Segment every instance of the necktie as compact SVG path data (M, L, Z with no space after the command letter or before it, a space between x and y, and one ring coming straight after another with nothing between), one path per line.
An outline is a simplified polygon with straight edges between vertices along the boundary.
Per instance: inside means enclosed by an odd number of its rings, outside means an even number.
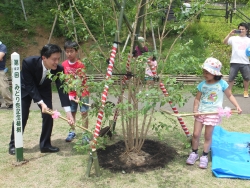
M42 85L42 83L43 83L45 79L47 74L47 70L44 70L43 73L41 81L40 80L40 85Z

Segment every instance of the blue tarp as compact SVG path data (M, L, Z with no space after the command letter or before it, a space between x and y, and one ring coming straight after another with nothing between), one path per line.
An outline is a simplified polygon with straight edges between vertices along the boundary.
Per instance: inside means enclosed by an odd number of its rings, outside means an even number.
M250 134L237 132L230 132L225 130L219 126L215 126L212 139L212 143L211 147L212 153L212 170L213 174L217 177L224 178L231 178L250 179Z

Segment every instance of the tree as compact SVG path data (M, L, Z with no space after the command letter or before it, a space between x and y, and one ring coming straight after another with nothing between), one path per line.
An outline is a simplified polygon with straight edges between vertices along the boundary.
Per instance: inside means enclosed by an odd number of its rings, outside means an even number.
M148 90L145 90L144 76L146 63L151 67L152 56L157 56L158 64L167 66L168 57L171 50L177 40L200 12L207 1L203 1L199 2L200 8L196 13L190 11L190 17L188 21L179 16L178 22L172 22L167 19L169 12L163 12L167 9L168 11L172 5L172 1L154 0L141 0L137 1L129 0L123 0L121 5L115 0L106 1L74 0L67 1L60 6L65 8L60 10L60 17L65 24L66 28L69 37L76 40L75 35L72 35L74 27L77 27L77 35L84 37L79 40L90 37L95 43L95 48L99 51L92 54L86 54L86 62L95 67L97 72L104 73L96 66L96 62L100 61L104 64L104 59L108 59L108 66L105 80L100 83L95 83L89 80L88 84L92 91L98 94L92 99L100 104L92 112L98 117L92 145L92 151L96 150L97 139L99 135L100 127L102 124L102 117L107 111L112 112L105 105L110 86L114 89L112 94L118 97L118 101L115 110L114 121L111 130L115 127L116 119L119 112L122 120L123 139L125 143L126 153L124 161L128 161L129 153L140 154L142 153L141 149L146 138L149 129L152 124L154 114L157 102L163 105L168 102L173 106L178 103L181 107L185 103L185 99L178 93L178 85L172 80L168 78L162 80L160 72L156 73L160 76L160 81ZM154 51L151 46L149 51L138 57L132 56L136 45L142 48L142 44L138 41L138 37L142 35L146 38L150 30L150 25L157 25L159 15L166 17L163 26L158 26L159 52ZM121 24L123 18L131 35L130 47L128 50L128 58L116 47L122 39L126 37L126 28ZM164 52L163 46L163 42L169 34L176 34L176 39L168 52ZM110 79L112 74L113 68L118 74L125 74L119 86L113 86L114 81ZM114 35L115 41L111 52L107 51L104 47L110 44L109 38ZM66 91L74 88L78 88L76 81L72 80L71 85L64 86ZM102 27L102 37L94 28L98 26ZM128 5L135 8L131 11L125 11L129 9L124 5ZM75 16L74 25L72 25L72 10ZM175 9L177 18L180 11L180 7ZM73 10L66 8L68 4L72 4ZM134 27L129 23L133 19ZM136 158L132 158L129 163L133 162ZM94 13L92 18L88 13ZM165 89L168 84L168 93ZM143 23L144 29L140 29ZM142 122L138 121L142 116ZM177 5L181 2L176 0ZM112 53L109 58L108 53ZM153 77L157 79L157 74ZM124 99L125 92L127 97ZM154 20L153 24L149 23ZM167 56L162 55L167 53Z

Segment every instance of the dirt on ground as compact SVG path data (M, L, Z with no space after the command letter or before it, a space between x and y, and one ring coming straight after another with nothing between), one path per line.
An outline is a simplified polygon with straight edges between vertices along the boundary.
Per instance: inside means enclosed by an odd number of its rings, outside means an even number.
M175 149L167 145L167 144L152 140L146 140L142 148L142 152L138 153L132 152L125 152L125 146L124 141L120 141L112 145L108 146L103 150L101 149L97 150L98 155L99 163L102 168L108 169L112 172L132 173L135 172L144 172L153 170L163 168L177 156L177 153Z
M19 47L21 48L16 49L16 52L20 54L21 58L21 60L26 57L36 55L40 55L40 51L45 44L49 43L58 44L62 49L65 41L64 37L54 37L53 34L49 42L50 32L45 29L41 27L37 27L39 28L36 28L36 34L32 39L26 38L23 39L25 44L25 47L23 48ZM13 53L12 51L11 53Z
M17 47L13 49L9 49L9 55L13 53L14 52L18 52L16 53L20 54L20 57L21 63L23 59L27 57L32 56L40 55L40 52L43 46L49 43L56 44L61 47L62 51L63 49L63 47L66 40L65 37L56 37L52 35L51 39L49 40L51 31L49 31L42 27L37 27L36 30L36 35L31 38L25 35L25 32L29 32L27 31L23 31L24 38L22 39L25 44L25 47ZM79 58L82 58L86 56L87 55L85 54L89 52L89 48L86 48L86 53L81 49L79 51ZM88 41L86 42L87 41L83 42L87 44L84 44L89 47L89 46L93 45L94 42L91 40ZM64 53L61 54L61 58L62 62L66 57ZM10 66L10 57L8 61L7 59L7 65Z

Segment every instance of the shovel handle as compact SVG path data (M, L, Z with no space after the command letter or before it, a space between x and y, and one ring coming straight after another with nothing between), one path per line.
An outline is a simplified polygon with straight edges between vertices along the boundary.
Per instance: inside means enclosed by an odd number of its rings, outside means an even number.
M176 117L192 116L199 115L209 115L218 114L218 112L208 112L198 113L194 113L180 114L171 113L171 112L165 110L161 110L161 112L163 112ZM231 114L234 113L239 113L235 110L231 110Z
M93 132L88 129L84 127L76 125L73 125L75 126L80 128L91 133ZM53 115L53 111L50 109L45 112L48 114ZM68 119L62 116L57 116L60 118L68 122ZM73 130L74 128L72 125Z

